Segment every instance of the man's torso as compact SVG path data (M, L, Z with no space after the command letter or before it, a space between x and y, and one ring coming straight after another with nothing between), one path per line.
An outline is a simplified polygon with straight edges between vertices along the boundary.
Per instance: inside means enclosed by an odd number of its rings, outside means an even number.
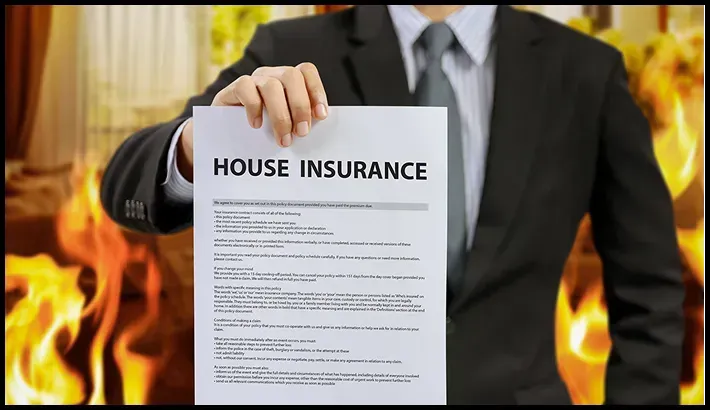
M562 271L581 219L587 211L595 178L598 144L598 117L601 109L606 78L611 68L612 49L548 20L500 6L497 18L495 83L487 149L483 155L473 157L485 174L463 293L452 305L454 332L447 337L449 403L488 403L550 404L570 402L564 383L560 380L555 359L555 310ZM274 58L263 65L295 65L308 60L318 67L331 105L366 105L399 106L414 105L397 36L385 6L359 6L343 12L296 21L285 21L269 26ZM391 135L404 141L406 135Z

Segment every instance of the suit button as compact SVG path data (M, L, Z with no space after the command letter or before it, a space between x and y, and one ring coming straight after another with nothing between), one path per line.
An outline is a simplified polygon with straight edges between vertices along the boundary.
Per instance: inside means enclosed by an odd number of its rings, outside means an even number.
M455 329L455 324L453 320L449 317L447 317L446 320L446 334L448 335L453 333Z

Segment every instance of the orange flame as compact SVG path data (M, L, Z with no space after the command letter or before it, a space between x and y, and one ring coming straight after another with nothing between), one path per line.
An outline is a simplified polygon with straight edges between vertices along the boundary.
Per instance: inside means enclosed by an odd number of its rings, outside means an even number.
M5 295L19 298L6 315L5 335L6 347L6 404L106 404L104 351L112 347L113 357L120 372L124 404L146 404L160 364L159 358L138 352L136 346L158 321L161 280L155 259L146 247L131 245L124 239L120 229L105 216L99 202L99 174L95 168L88 167L76 194L58 216L59 243L78 266L61 267L47 255L41 254L30 258L6 255ZM558 298L556 340L559 369L576 404L597 404L603 402L605 367L611 345L607 329L607 316L600 276L591 285L578 283L580 246L577 242L561 285ZM655 151L673 198L679 198L689 187L701 168L702 125L688 121L689 114L695 114L694 104L688 102L687 82L679 82L675 72L678 43L666 38L638 75L640 80L639 91L653 105L662 125L654 134ZM679 230L679 244L694 279L704 288L704 219L693 229ZM693 380L681 386L682 404L704 404L704 341L701 333L693 343L692 362ZM147 306L143 316L123 329L117 325L124 277L144 292ZM66 355L86 329L93 332L87 356L90 372L88 379L69 365ZM81 267L90 267L95 279L95 293L89 297L80 288ZM126 275L128 265L136 262L146 265L145 277L137 278ZM699 329L704 328L704 309L700 307L688 314ZM582 295L575 307L571 301L581 289ZM586 232L588 219L579 232Z
M681 64L678 60L698 57L678 42L684 37L667 36L658 41L655 53L642 67L637 75L639 80L637 96L653 106L658 126L654 133L654 150L662 172L673 198L677 199L688 190L700 171L702 162L702 124L699 117L694 124L687 119L692 117L685 107L700 107L698 85L702 91L703 83L694 78L689 80L687 68L693 64ZM578 404L601 404L604 400L604 382L607 360L611 346L607 325L608 318L604 302L600 268L591 267L598 270L592 284L577 285L583 254L578 240L570 257L558 296L556 337L558 366L574 402ZM679 229L678 233L680 249L684 256L694 281L704 288L704 220L700 220L695 229ZM692 365L693 380L681 386L681 404L704 404L704 331L692 342ZM704 329L704 310L702 306L688 313L695 329ZM574 309L570 302L573 294L582 290L581 302ZM580 229L581 239L589 227L589 220L585 219ZM697 32L688 37L693 46L697 47Z
M700 139L695 131L690 127L685 118L685 113L680 95L676 91L671 95L673 120L669 127L655 137L654 149L662 172L670 190L673 198L677 198L686 190L697 174L699 167L699 162L697 158Z
M603 402L604 394L604 381L606 362L611 345L607 330L607 318L606 311L602 304L602 286L595 285L586 292L576 312L571 308L569 297L570 287L564 282L561 287L558 299L557 324L557 353L561 374L566 382L570 394L574 402L580 404L599 404Z
M689 230L684 229L678 231L678 237L680 246L696 279L703 288L704 286L704 220L700 221L695 229Z
M59 267L49 256L41 254L30 258L6 255L6 292L20 292L19 300L6 315L5 339L6 343L6 404L106 404L104 353L113 337L113 355L121 375L124 404L145 404L159 365L158 358L138 353L132 350L140 339L157 322L159 311L160 276L154 256L143 246L132 246L125 240L119 227L112 223L102 210L99 199L99 173L95 167L89 167L83 175L80 186L73 198L59 213L57 231L62 248L79 266ZM118 332L116 324L119 312L124 277L134 282L145 294L147 307L144 316ZM94 331L88 354L90 373L89 393L83 376L69 366L65 355L74 344L87 319L93 323ZM95 281L95 294L89 299L79 287L81 266L91 268ZM127 265L135 262L146 264L146 271L144 280L125 276Z

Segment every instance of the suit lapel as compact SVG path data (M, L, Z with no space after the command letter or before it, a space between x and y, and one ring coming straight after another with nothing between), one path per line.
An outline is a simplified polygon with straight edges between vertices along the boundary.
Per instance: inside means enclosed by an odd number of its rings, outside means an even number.
M556 59L546 54L547 47L535 24L528 15L517 11L508 6L499 6L497 21L495 89L485 179L473 247L470 253L463 287L451 305L451 312L461 309L481 281L491 274L493 264L514 221L517 208L525 189L535 155L536 147L542 131L541 127L546 109L546 75L549 70L548 64Z
M404 106L413 105L413 97L409 91L406 74L398 40L386 6L380 5L363 5L354 7L354 24L350 39L353 46L347 58L346 64L353 76L361 97L364 104L372 106Z

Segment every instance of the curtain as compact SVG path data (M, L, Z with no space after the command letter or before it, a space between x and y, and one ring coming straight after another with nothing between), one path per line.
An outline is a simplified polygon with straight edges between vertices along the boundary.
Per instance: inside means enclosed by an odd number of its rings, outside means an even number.
M129 135L142 128L171 118L181 111L187 98L202 91L215 78L215 70L211 62L213 6L177 5L90 5L86 6L6 6L6 156L23 158L30 155L32 168L50 168L65 164L78 156L99 163L104 162ZM274 6L271 19L293 18L314 13L315 6Z
M127 136L142 128L171 118L181 111L187 98L203 90L214 78L223 65L216 66L211 56L215 45L212 36L214 12L213 6L176 5L93 5L84 7L86 61L85 72L87 79L86 89L87 131L83 151L104 161ZM281 6L272 6L271 20L314 14L314 6Z
M316 12L316 8L321 6L307 5L274 5L270 7L272 8L271 16L271 20L276 20L300 17L314 14Z
M83 36L83 14L81 8L67 5L54 5L52 11L50 35L46 53L40 91L27 151L24 159L23 172L32 174L39 173L43 174L61 172L70 168L85 135L84 98L83 51L80 45L80 40Z
M52 6L30 6L17 5L5 7L5 158L18 160L23 159L28 148L38 102L46 52L49 40Z
M347 8L351 6L347 5L316 5L316 14L324 14L326 13L339 11Z
M594 32L598 32L609 28L613 25L612 6L610 5L583 5L583 14L588 17L592 19L593 27Z
M84 5L86 26L85 45L87 51L85 72L87 77L87 135L83 150L88 154L98 155L105 160L128 135L142 128L171 118L181 111L187 98L204 88L209 73L205 66L209 58L209 7L185 5Z
M27 40L40 33L44 33L42 37L43 54L40 74L33 70L38 69L34 64L26 67L28 72L23 74L32 81L7 81L6 111L18 110L19 114L24 115L19 141L16 161L6 159L5 208L6 217L14 218L32 215L53 215L69 197L72 189L71 182L72 163L75 157L77 144L83 136L84 124L82 100L83 92L83 81L79 68L82 60L78 40L81 35L81 11L80 7L54 5L36 31L22 33ZM23 58L23 54L6 56L6 65L17 69ZM32 101L31 105L17 99L13 89ZM6 144L11 143L13 139L6 129ZM24 53L32 52L32 46L28 46Z
M567 24L572 19L584 16L583 7L582 5L541 5L539 6L533 6L536 10L547 17L557 21L563 24Z

